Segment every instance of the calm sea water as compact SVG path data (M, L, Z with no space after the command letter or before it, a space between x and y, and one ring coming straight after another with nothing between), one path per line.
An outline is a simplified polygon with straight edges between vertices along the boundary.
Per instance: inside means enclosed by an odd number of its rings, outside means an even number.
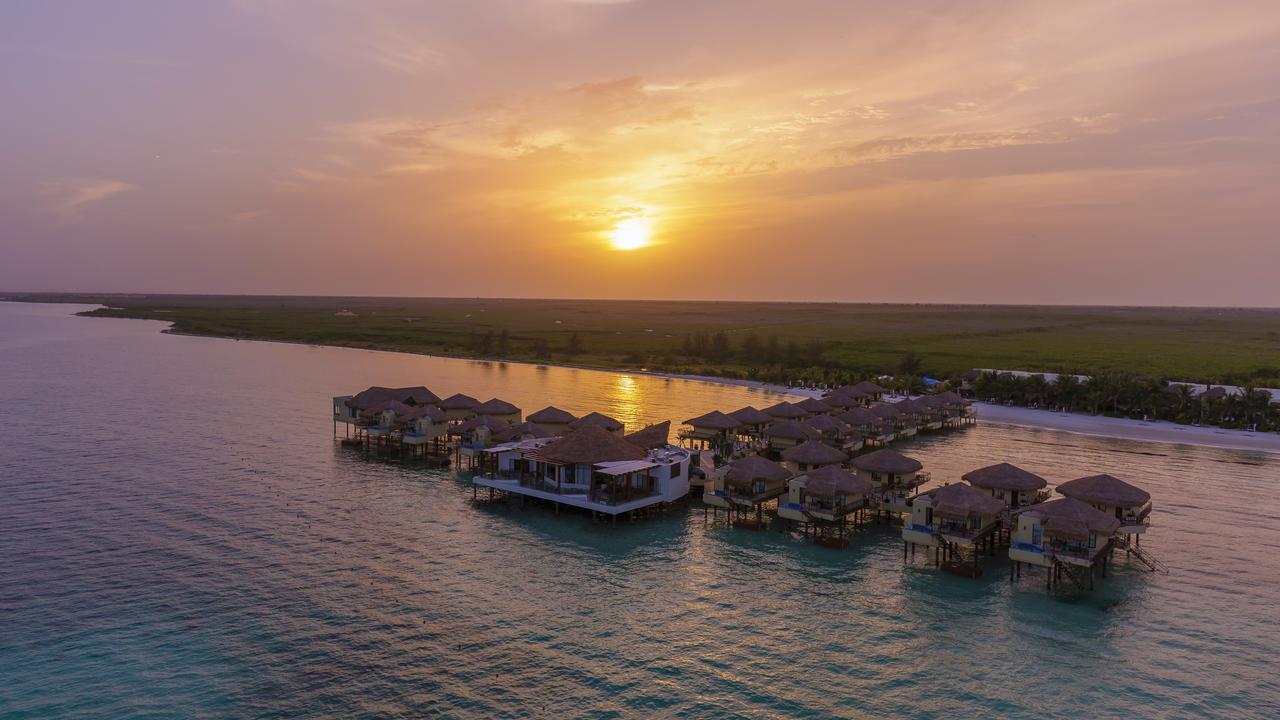
M0 305L0 717L458 717L1180 717L1275 717L1280 714L1280 457L1241 452L1117 441L990 425L907 445L939 481L1005 459L1059 481L1105 470L1151 490L1158 508L1143 544L1174 568L1164 577L1123 562L1095 593L1046 594L1041 575L1010 584L1006 559L988 560L985 577L973 581L903 564L897 531L873 527L843 551L815 547L787 534L707 527L695 505L649 521L612 527L534 507L475 507L466 484L449 473L369 460L335 447L328 413L332 394L372 385L426 384L437 392L504 397L531 411L551 402L574 411L602 410L632 425L776 400L760 391L651 377L160 335L158 323L70 317L68 306Z

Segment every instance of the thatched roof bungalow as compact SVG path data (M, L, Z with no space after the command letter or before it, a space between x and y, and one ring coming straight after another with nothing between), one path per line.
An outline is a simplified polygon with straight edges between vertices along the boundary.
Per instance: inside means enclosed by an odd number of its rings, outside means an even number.
M569 424L569 429L574 430L589 426L593 426L601 428L620 437L624 434L624 427L623 423L611 417L598 412L593 411L577 419Z
M1058 485L1056 490L1059 494L1085 502L1120 521L1122 532L1126 534L1139 534L1145 532L1152 507L1150 493L1107 474L1101 474L1077 479Z
M548 406L527 416L526 419L558 434L562 434L568 429L569 425L575 421L577 417L566 411L553 406Z
M975 487L1004 502L1007 507L1014 509L1042 502L1048 499L1048 494L1044 490L1048 483L1044 478L1009 463L999 463L971 471L963 475L962 479Z
M811 439L782 451L781 456L785 465L794 472L803 473L818 468L830 465L839 465L847 460L848 456L839 450L823 442Z

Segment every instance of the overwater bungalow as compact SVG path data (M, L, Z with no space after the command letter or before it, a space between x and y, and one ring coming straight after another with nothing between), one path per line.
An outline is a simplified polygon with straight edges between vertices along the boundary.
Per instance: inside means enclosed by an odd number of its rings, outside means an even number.
M982 552L994 554L1002 516L1006 508L1003 502L968 484L950 484L921 493L910 500L910 518L904 525L902 534L904 541L904 560L919 546L935 548L935 565L973 578L982 573L977 561ZM967 551L972 551L971 563L964 560Z
M1092 589L1096 569L1105 577L1113 537L1121 527L1120 520L1078 499L1067 497L1024 508L1014 516L1009 556L1012 561L1011 580L1021 577L1023 566L1038 566L1048 568L1046 583L1049 590L1065 577L1082 589Z
M771 416L775 421L786 420L797 420L809 417L812 413L807 411L793 403L782 401L774 405L764 408L763 412Z
M556 437L563 434L531 421L526 421L515 425L509 425L493 433L493 440L497 443L508 443L531 439L548 438Z
M699 450L712 450L727 458L733 454L737 431L744 423L729 415L716 409L703 415L683 421L690 429L681 433L680 437L688 447Z
M849 410L836 416L836 418L850 426L855 428L861 433L864 446L876 446L883 447L893 440L894 434L892 422L888 422L874 413L870 409L859 407Z
M872 402L879 402L888 391L884 388L871 381L862 381L852 386L852 389L862 393Z
M474 418L476 414L476 408L481 404L478 399L458 392L436 403L437 407L446 413L451 422L461 422Z
M812 534L816 543L842 547L848 544L845 538L848 524L851 520L855 528L860 526L875 494L875 487L871 482L835 465L827 465L792 478L787 481L788 492L786 498L779 503L778 516L788 521L801 523L806 536Z
M955 428L976 424L976 414L972 402L954 391L945 391L933 396L943 403L943 427Z
M601 428L615 435L620 436L625 434L625 429L623 423L611 417L598 412L593 411L570 423L569 430L576 430L588 426L593 426Z
M549 406L527 416L526 420L535 423L560 436L569 429L569 425L575 421L577 417L566 411L553 406Z
M757 441L765 438L765 429L778 419L750 405L727 414L742 423L737 431L739 439L747 441Z
M796 401L795 406L803 410L811 416L826 415L834 411L836 407L827 403L820 399L812 398L807 398L797 402Z
M870 398L866 393L851 385L837 388L822 398L824 402L838 410L845 410L857 407L864 407L869 404Z
M504 472L485 475L474 479L475 487L486 487L493 491L552 501L558 510L561 505L583 508L614 519L619 515L636 513L680 499L688 493L689 452L671 445L647 450L612 433L599 425L587 424L572 430L566 435L531 450Z
M1008 509L1015 509L1044 502L1050 497L1046 490L1047 482L1044 478L1009 463L999 463L971 471L963 475L962 479L980 490L1003 502Z
M449 426L448 419L445 413L436 407L428 405L413 408L400 419L403 423L400 440L416 454L441 456L446 452L447 433Z
M522 420L522 412L520 408L511 403L497 398L493 398L478 405L474 408L474 412L479 416L492 418L510 425L519 424Z
M805 423L797 420L777 421L765 429L764 433L767 440L767 450L771 453L779 453L809 440L821 440L821 433Z
M852 464L860 476L869 479L876 488L880 503L880 509L889 513L910 513L911 507L908 501L918 487L928 482L929 474L922 471L923 466L919 461L904 455L893 449L886 448L853 458Z
M926 395L915 399L905 400L898 403L899 408L903 409L904 402L915 413L918 429L922 431L934 431L941 430L944 426L944 402L937 399L933 396Z
M1132 541L1140 545L1140 536L1147 530L1152 506L1150 493L1107 474L1101 474L1075 479L1057 486L1056 491L1063 496L1076 499L1086 503L1120 522L1119 532L1125 536L1125 547Z
M449 435L458 438L454 445L456 457L460 461L465 460L467 467L473 468L477 466L481 451L498 444L497 435L513 426L495 417L487 416L476 416L469 420L451 426L448 431Z
M863 434L860 428L856 428L831 415L818 415L807 420L806 424L820 432L824 442L846 453L852 453L861 449L864 444Z
M703 500L711 509L723 508L728 510L730 519L734 525L759 529L764 527L763 506L786 492L786 481L793 475L787 468L759 455L749 455L735 459L719 472L711 485L710 492L704 492Z
M370 418L369 412L362 416L361 413L392 401L411 407L420 407L430 405L440 400L430 390L422 386L394 388L373 386L353 395L333 397L333 411L334 433L336 437L338 422L348 426L345 434L350 437L355 426L365 426Z
M840 465L848 460L848 456L843 452L817 439L811 439L782 451L781 456L784 465L793 473L804 473L812 470L831 465Z
M891 432L893 439L901 439L915 435L915 428L914 419L910 417L904 418L901 410L892 404L878 404L870 407L870 412L879 417L886 427L887 431Z
M926 409L909 398L892 403L892 407L899 413L894 417L895 426L898 430L899 437L912 437L925 427L924 413Z

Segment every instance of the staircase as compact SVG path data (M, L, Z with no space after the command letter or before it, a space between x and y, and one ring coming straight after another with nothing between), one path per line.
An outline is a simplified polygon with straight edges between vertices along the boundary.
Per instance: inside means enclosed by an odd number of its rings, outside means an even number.
M1153 572L1168 574L1170 571L1169 567L1148 551L1144 550L1139 546L1129 542L1125 537L1117 537L1115 541L1117 547L1128 551L1132 557L1134 557L1144 564Z
M1058 575L1067 578L1079 589L1085 591L1092 589L1076 575L1077 567L1063 562L1054 557L1052 571L1058 571Z

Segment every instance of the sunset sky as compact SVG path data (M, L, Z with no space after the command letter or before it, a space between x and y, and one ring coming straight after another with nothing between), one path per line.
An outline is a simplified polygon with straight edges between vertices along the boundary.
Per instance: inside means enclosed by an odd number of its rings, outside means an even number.
M1280 2L1258 1L913 2L696 0L464 0L453 2L242 0L238 2L59 2L8 0L0 5L0 290L903 301L1280 306Z

